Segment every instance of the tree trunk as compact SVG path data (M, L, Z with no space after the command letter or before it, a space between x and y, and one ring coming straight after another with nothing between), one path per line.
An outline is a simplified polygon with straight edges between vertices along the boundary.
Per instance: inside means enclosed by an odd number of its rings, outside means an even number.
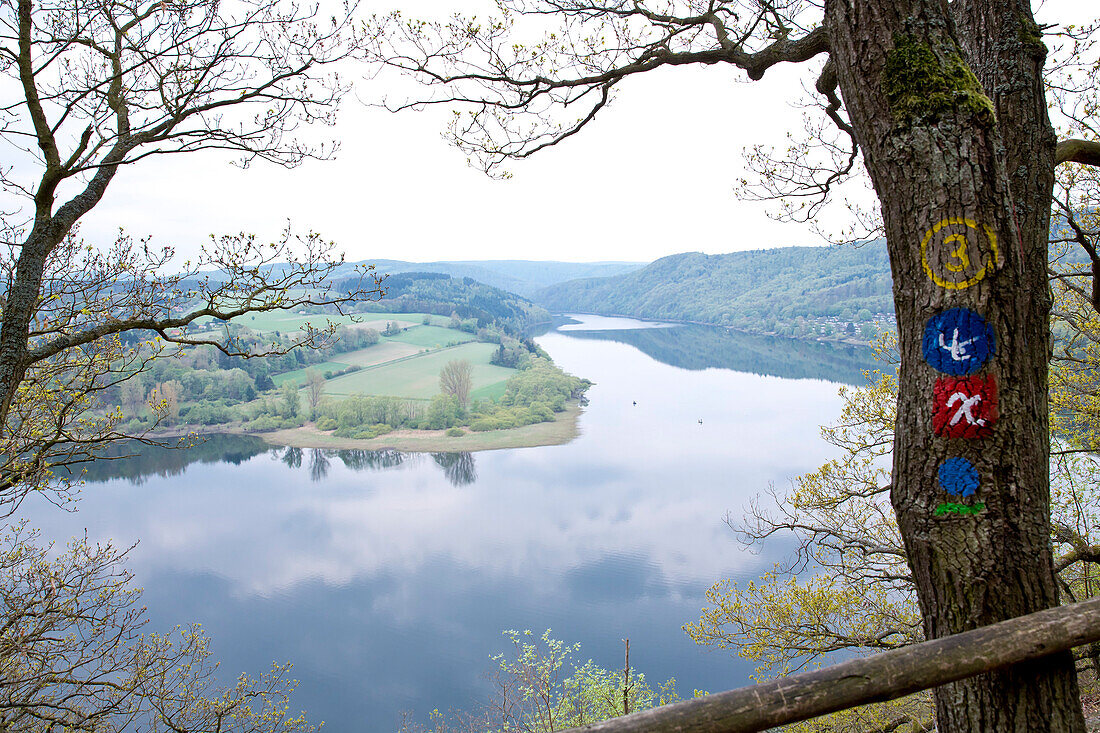
M1056 605L1059 601L1050 551L1047 383L1050 294L1045 272L1055 141L1047 115L1041 77L1045 51L1027 3L959 0L952 5L935 1L828 0L825 19L841 91L881 205L892 269L901 361L891 495L915 580L928 638L937 638ZM939 731L1084 731L1071 655L1063 653L1048 660L950 684L935 691Z
M49 249L40 232L41 228L37 223L22 245L16 267L16 276L9 284L3 298L2 319L0 323L0 436L4 433L8 414L17 389L24 377L28 366L26 362L29 328L38 304L40 290Z

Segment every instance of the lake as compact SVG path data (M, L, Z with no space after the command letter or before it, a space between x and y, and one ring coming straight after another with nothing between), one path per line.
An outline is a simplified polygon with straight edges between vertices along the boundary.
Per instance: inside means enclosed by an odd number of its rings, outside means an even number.
M273 661L292 661L300 685L292 703L333 733L394 730L404 709L423 722L432 709L470 709L486 696L491 655L506 650L505 629L553 630L553 637L582 644L582 659L621 668L624 637L630 639L632 666L653 682L675 677L682 696L696 689L719 691L747 684L753 665L724 652L694 645L680 627L698 618L708 587L721 578L755 579L786 551L781 541L754 555L742 548L724 518L736 518L753 496L818 466L834 454L817 430L840 412L839 383L860 383L860 369L874 367L867 349L733 334L719 329L577 315L538 336L536 341L566 370L593 381L577 439L568 445L459 454L274 449L253 438L216 437L189 451L151 451L137 458L94 465L77 514L27 503L23 515L55 540L81 533L125 545L139 541L129 564L144 592L152 630L199 621L209 635L224 678L267 671Z

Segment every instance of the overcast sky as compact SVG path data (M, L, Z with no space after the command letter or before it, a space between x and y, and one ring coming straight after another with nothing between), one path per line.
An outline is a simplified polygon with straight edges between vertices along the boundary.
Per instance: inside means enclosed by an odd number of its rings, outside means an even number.
M806 226L770 221L765 204L737 201L732 190L742 171L741 148L758 142L785 145L785 132L799 129L801 111L791 106L814 79L810 65L788 65L770 70L762 82L746 85L737 69L686 67L647 74L624 82L615 103L603 111L591 126L561 145L512 165L513 179L498 182L467 166L463 155L443 142L440 114L408 112L396 115L346 99L338 125L327 133L343 142L336 160L308 162L290 171L262 162L244 171L231 166L224 155L207 153L146 160L120 173L100 205L84 221L82 235L93 242L111 240L119 227L189 252L209 234L248 231L270 237L289 219L296 228L315 230L338 242L352 260L380 258L426 261L443 259L648 260L683 251L715 252L822 243ZM363 82L361 96L378 97L385 90L376 82Z

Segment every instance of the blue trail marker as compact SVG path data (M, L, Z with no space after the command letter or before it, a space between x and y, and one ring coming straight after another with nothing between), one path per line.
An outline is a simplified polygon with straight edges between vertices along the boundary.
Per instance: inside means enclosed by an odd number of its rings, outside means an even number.
M947 459L938 470L938 479L943 490L952 495L962 497L968 497L974 495L980 484L979 474L975 468L967 459L956 457Z
M981 315L969 309L953 308L941 312L930 319L926 325L922 343L922 355L929 365L941 372L955 376L972 374L982 368L995 352L995 339L993 329Z

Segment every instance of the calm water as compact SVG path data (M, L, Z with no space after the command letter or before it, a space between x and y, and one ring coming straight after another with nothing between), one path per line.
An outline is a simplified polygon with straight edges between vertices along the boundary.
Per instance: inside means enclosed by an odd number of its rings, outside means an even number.
M254 440L217 438L196 449L107 463L92 476L76 515L41 505L26 512L51 537L62 538L88 530L90 538L139 543L131 562L155 629L198 620L209 634L227 680L242 671L261 673L274 661L292 660L300 686L294 702L333 733L393 730L402 709L424 719L430 709L468 708L484 696L490 655L505 650L502 629L553 629L555 638L581 642L583 655L611 668L621 663L622 638L631 638L632 664L654 681L676 676L680 691L729 689L746 683L752 666L725 653L695 646L680 628L698 617L707 588L720 577L754 578L784 549L777 544L758 556L742 550L724 520L771 484L784 488L793 476L820 465L831 453L817 429L839 413L838 382L856 382L870 362L866 351L735 335L712 329L581 316L536 339L566 370L593 380L579 438L569 445L453 455L271 450Z

